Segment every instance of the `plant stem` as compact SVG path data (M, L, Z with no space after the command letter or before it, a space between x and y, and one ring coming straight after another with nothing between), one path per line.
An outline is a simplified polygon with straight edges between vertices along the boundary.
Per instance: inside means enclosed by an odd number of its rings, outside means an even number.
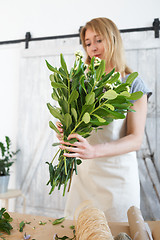
M53 158L51 162L52 164L54 160L60 151L62 149L59 149Z
M65 171L65 175L67 175L67 168L66 161L66 157L64 157L64 161Z
M71 132L70 134L74 133L74 132L77 128L83 121L81 120L75 127Z
M70 78L68 78L68 100L70 96ZM70 104L68 104L68 113L70 113Z
M101 107L105 104L106 104L108 100L107 100L104 102L95 109L92 111L91 111L90 115Z
M73 172L73 162L72 165L70 180L68 189L68 193L69 192L71 185L72 178Z

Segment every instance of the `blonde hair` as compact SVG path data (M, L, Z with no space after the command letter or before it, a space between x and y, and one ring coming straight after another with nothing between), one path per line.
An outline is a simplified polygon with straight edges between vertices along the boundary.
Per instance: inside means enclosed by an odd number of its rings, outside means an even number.
M88 54L87 53L85 42L85 34L87 29L90 29L102 36L103 36L107 44L103 47L105 47L106 57L105 62L106 60L106 65L108 64L115 68L115 70L119 72L124 76L127 74L131 73L133 71L126 65L125 54L125 53L121 36L119 31L116 25L110 19L106 18L96 18L86 23L87 24L83 27L82 27L80 35L83 47L86 52L87 56L86 61L87 64L90 64L90 60L91 60Z

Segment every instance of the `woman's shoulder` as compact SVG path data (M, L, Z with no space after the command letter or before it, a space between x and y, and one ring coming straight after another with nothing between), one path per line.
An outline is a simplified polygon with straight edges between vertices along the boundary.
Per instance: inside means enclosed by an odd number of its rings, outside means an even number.
M144 93L142 94L147 94L148 98L152 95L152 92L147 85L143 80L142 78L138 76L136 79L135 77L135 79L131 85L130 89L130 93L133 93L138 91L142 91ZM123 78L123 82L126 82L127 79L129 75L130 74L126 75L124 79Z

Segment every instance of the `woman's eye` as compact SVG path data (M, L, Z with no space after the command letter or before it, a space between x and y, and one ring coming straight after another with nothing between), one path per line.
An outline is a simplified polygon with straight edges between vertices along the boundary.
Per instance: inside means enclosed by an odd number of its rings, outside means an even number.
M92 44L88 43L87 42L86 47L88 47Z
M100 39L98 39L97 42L100 43L103 41Z

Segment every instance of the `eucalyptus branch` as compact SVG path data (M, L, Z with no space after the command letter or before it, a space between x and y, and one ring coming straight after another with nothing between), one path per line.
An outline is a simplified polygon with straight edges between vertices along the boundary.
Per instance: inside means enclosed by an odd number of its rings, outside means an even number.
M60 151L61 150L60 148L54 156L51 162L52 164L54 160Z
M71 132L70 134L74 133L75 131L83 121L82 119L75 127Z
M108 102L108 99L100 105L95 109L92 111L91 111L90 115L96 111Z
M63 125L63 138L65 142L69 135L75 133L81 124L80 130L82 137L88 137L93 129L97 129L101 126L109 123L105 120L108 115L112 122L112 120L124 117L127 109L133 105L128 97L129 93L126 95L126 85L130 86L132 81L138 76L135 73L131 74L126 81L126 84L122 84L119 79L120 74L114 74L114 69L107 75L105 71L105 61L93 57L89 66L87 74L85 72L86 66L84 66L80 52L77 52L74 64L69 73L63 55L60 55L61 65L59 69L53 67L46 61L48 68L55 74L51 74L50 78L53 89L52 98L58 102L59 106L58 108L54 107L49 103L47 105L52 116L61 121ZM73 174L77 174L77 165L81 164L81 160L72 157L70 158L64 156L65 150L59 149L49 165L50 179L48 182L51 186L50 195L57 186L59 190L62 184L64 185L63 194L64 196L68 180L69 182L68 192L70 188ZM120 104L115 104L108 103L108 107L110 104L110 111L101 111L100 115L98 110L103 107L109 100ZM136 100L143 95L138 92L133 94L131 100ZM106 80L111 77L110 83L111 87L111 90L106 90ZM54 124L50 122L49 126L57 133L59 132ZM58 157L58 165L52 166L53 162L56 157ZM91 119L91 116L96 110L98 113L95 114L96 118ZM114 83L118 89L118 93L114 87ZM117 98L120 94L122 102ZM120 103L124 103L122 108ZM107 100L101 101L102 98ZM102 93L98 91L102 89ZM106 92L103 94L103 89ZM53 144L55 147L57 144Z

